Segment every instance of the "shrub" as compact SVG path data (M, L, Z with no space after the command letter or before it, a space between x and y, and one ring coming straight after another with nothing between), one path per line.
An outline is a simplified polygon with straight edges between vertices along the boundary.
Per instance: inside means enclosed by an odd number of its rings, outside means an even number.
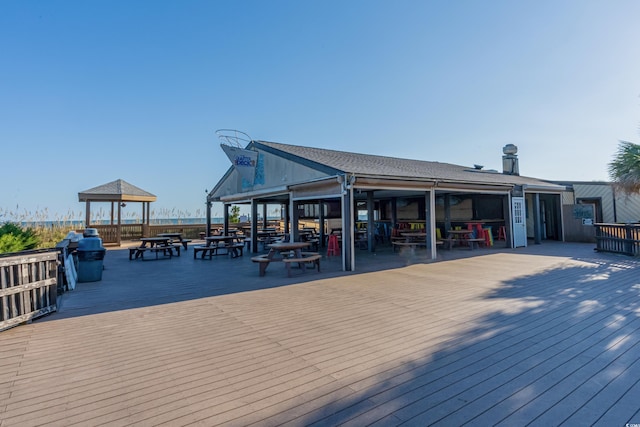
M37 247L39 243L39 239L33 229L29 228L24 228L24 229L17 225L12 223L6 223L0 226L0 253L18 252L24 250L33 249Z
M34 231L39 243L38 242L37 249L46 248L52 248L54 247L65 238L69 231L73 230L73 227L66 225L62 224L48 226L36 226L33 231Z

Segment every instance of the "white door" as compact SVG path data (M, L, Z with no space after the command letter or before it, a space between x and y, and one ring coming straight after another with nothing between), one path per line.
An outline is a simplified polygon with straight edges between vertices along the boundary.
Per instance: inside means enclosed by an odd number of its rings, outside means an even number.
M512 197L512 217L513 243L514 247L526 247L527 245L526 225L525 204L524 197Z

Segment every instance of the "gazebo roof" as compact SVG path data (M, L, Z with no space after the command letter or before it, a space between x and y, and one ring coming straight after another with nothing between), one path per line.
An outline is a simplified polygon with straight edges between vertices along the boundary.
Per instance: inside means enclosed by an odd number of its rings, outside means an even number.
M111 201L122 202L126 201L139 202L154 202L158 198L154 195L121 179L119 179L78 193L79 201Z

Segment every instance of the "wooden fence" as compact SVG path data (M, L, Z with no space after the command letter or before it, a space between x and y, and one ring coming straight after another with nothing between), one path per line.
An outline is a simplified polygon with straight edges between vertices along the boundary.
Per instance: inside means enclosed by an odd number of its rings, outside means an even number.
M612 224L596 223L594 225L596 232L596 250L598 251L618 253L635 256L640 256L640 224Z
M56 249L47 249L35 251L26 251L0 256L0 331L24 323L57 310L58 261L60 252Z

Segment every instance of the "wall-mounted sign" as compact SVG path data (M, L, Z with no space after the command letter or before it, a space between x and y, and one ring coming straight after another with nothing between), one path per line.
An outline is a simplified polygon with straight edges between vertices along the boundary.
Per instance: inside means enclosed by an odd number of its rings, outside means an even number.
M254 183L255 171L257 163L258 154L256 151L248 150L224 144L221 144L221 147L230 160L242 179L252 184Z
M577 204L579 205L574 205L573 210L573 215L575 219L592 219L593 221L594 216L594 212L593 205L585 205Z
M591 218L582 218L582 225L588 226L592 226L594 223L593 219Z

